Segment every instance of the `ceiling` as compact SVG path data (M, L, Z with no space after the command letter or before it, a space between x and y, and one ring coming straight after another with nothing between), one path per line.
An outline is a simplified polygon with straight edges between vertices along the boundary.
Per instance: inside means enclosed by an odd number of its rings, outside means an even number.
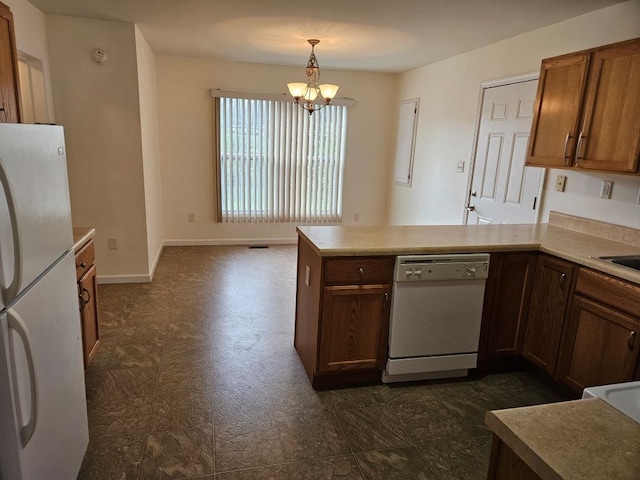
M28 0L45 13L136 23L155 54L210 58L283 65L304 65L311 51L306 39L317 38L321 41L315 50L321 67L387 72L400 72L428 64L489 44L615 4L622 0L324 0L317 2L295 2L286 0Z

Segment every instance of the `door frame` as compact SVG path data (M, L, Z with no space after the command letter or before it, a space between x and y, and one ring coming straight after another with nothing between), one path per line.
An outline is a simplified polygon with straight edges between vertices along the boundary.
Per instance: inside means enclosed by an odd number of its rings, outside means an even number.
M476 160L476 154L481 117L483 104L486 90L490 88L520 83L539 79L539 72L532 72L530 73L486 81L480 84L479 95L476 118L469 169L465 194L465 199L463 207L462 224L467 225L468 215L467 207L470 203L471 199L471 190ZM547 169L543 169L538 196L538 202L535 217L536 223L539 223L542 206L542 195L546 178Z

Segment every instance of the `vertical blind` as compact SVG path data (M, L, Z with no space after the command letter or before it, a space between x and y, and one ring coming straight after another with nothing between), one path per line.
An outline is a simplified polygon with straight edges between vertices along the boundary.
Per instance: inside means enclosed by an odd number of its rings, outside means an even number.
M215 99L217 127L218 220L222 222L340 222L342 213L342 190L346 141L347 107L330 105L310 115L298 105L288 101L264 100L220 97Z

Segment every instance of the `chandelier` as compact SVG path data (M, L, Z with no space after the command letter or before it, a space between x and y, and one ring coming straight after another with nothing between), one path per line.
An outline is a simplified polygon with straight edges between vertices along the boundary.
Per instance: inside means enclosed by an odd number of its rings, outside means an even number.
M329 104L336 94L339 88L339 85L329 84L323 84L319 85L320 69L314 51L314 47L321 41L317 39L309 39L308 42L311 46L311 53L306 68L306 73L307 79L306 83L301 82L287 83L290 94L295 98L295 103L299 105L311 115L314 111L318 110ZM314 103L319 95L323 103Z

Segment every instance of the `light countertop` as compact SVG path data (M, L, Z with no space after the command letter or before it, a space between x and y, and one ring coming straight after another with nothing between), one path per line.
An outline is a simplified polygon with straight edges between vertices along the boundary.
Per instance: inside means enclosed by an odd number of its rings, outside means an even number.
M73 240L74 244L72 248L75 254L91 239L95 237L95 229L87 227L73 227Z
M559 214L552 214L549 224L513 225L496 224L482 225L387 226L377 227L303 226L297 229L300 236L308 241L312 248L321 256L344 256L389 255L525 251L540 251L640 284L640 272L604 261L597 258L603 256L640 255L640 230Z
M539 476L544 480L556 479L573 480L605 479L636 480L640 478L640 458L638 447L640 443L640 425L599 398L581 400L488 412L485 418L486 425Z

